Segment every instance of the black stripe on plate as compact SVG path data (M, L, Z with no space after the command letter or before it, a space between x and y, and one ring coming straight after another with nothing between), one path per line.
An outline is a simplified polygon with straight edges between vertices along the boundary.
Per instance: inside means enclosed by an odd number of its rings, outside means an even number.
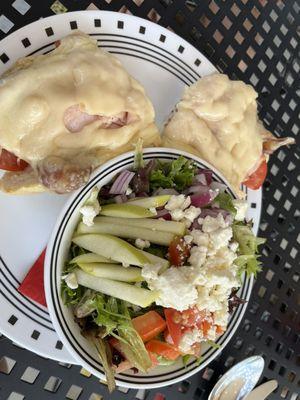
M173 63L182 70L191 78L193 82L202 77L198 74L195 76L189 72L186 68L181 66L177 61L175 61L171 58L161 53L154 49L139 44L126 41L109 39L98 39L97 42L100 43L100 47L113 47L115 46L109 44L105 46L101 44L105 42L112 43L118 43L127 45L131 46L135 46L142 49L150 51L157 55L161 56L169 61ZM178 58L173 55L174 59Z
M64 334L68 337L72 337L74 341L87 357L87 359L81 352L81 357L97 371L103 374L103 369L99 369L99 362L89 355L80 345L70 330L62 313L59 298L58 289L55 284L57 271L57 260L60 241L63 235L66 226L74 210L85 195L98 181L103 179L104 177L125 165L127 165L128 158L132 160L132 155L105 170L100 174L92 179L88 186L85 190L81 191L67 210L58 230L53 246L53 251L51 255L51 265L54 266L50 280L51 290L54 302L53 303L57 319ZM227 330L217 343L222 343L227 339L230 332L230 328L240 316L245 307L243 306L238 308L232 316ZM173 159L181 153L176 153L173 157L166 153L149 153L145 155L145 159L154 158ZM156 376L151 375L145 383L149 383L149 379L154 385L153 378L171 374L173 378L184 369L184 367L177 370ZM242 291L242 295L248 291L250 281L248 280L243 284ZM119 381L128 382L132 382L132 376L124 374L121 375L130 377L130 381L118 377ZM211 352L210 357L219 350L209 348L205 354ZM213 174L214 178L220 181L222 181L218 175ZM187 372L191 374L194 369L191 363L191 369ZM146 377L141 377L138 382L144 381ZM74 345L70 343L74 350L78 351ZM61 323L61 319L64 321L64 327ZM164 381L160 380L155 383L161 383ZM55 253L55 262L52 261ZM59 313L62 319L58 318ZM54 294L54 285L56 294ZM198 166L202 165L197 162ZM66 330L70 333L67 335ZM234 194L229 190L232 195ZM126 163L124 164L125 159Z
M136 58L147 61L160 67L165 70L169 72L173 75L175 76L182 81L185 85L190 86L191 83L194 83L192 82L187 82L182 78L179 76L174 72L165 67L165 66L158 63L152 60L145 57L139 56L131 53L127 53L119 51L110 51L111 54L115 54L122 55L130 56Z
M48 318L44 317L39 314L29 306L25 303L18 297L19 293L18 291L16 295L15 292L12 292L9 287L9 282L3 272L3 271L0 270L0 274L4 276L3 277L1 280L1 282L3 286L6 290L9 295L14 299L13 302L14 304L18 303L19 305L23 307L29 312L30 312L37 317L44 321L49 323L51 326L52 324L50 317ZM6 299L9 299L8 295L7 294ZM4 279L6 283L6 285L4 283ZM25 299L27 298L23 296ZM8 286L6 286L7 285L8 283ZM32 319L34 318L33 316Z
M144 43L156 48L157 49L162 51L173 57L177 60L183 64L189 69L199 78L201 77L192 67L183 60L178 57L174 54L172 53L160 46L158 46L152 43L142 39L125 35L116 34L104 33L91 33L90 36L104 36L117 37L134 40L139 42ZM201 59L203 56L207 62L209 60L205 57L199 52ZM198 50L191 45L192 48L197 51Z
M6 295L3 291L4 290L0 290L0 292L1 296L9 302L13 307L14 308L18 310L21 314L26 316L27 317L31 320L49 330L55 332L54 328L52 328L46 325L35 319L35 318L28 314L23 310L14 302L8 297ZM7 290L6 286L3 283L3 287Z
M174 68L175 71L180 74L180 72L189 83L188 86L193 83L195 82L195 81L188 77L178 70L178 69L167 62L164 62L164 66L150 59L145 57L139 56L138 58L149 61L157 65L166 70L174 75L178 78L182 80L176 73L165 67L166 64L169 68ZM127 47L117 46L105 45L101 45L101 48L126 50L133 51L138 53L152 58L159 61L165 61L153 55L146 52L142 51L141 50ZM130 54L126 53L117 52L114 50L113 51L109 51L110 53L115 54L123 54L128 55ZM136 57L136 55L130 53L131 56Z

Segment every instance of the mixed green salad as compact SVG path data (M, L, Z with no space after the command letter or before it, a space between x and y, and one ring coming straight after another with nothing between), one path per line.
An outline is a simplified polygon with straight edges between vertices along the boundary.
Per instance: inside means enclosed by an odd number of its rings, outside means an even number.
M104 368L109 389L114 390L114 374L130 369L146 373L157 365L169 365L181 359L185 364L190 357L201 359L201 342L212 344L226 331L229 316L235 307L245 301L237 296L242 274L255 275L260 269L257 252L259 245L265 241L252 235L251 222L245 221L246 201L232 199L225 185L214 180L211 170L198 168L192 161L182 157L170 162L153 159L144 163L141 153L137 151L133 169L120 172L109 184L92 190L89 198L81 209L82 217L73 235L69 258L62 279L62 296L65 304L71 307L83 334L96 348Z

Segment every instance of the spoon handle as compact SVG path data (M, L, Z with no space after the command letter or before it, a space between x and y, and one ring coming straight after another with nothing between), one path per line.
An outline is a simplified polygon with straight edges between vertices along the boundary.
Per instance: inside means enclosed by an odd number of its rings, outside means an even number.
M275 380L271 380L257 387L246 396L243 400L265 400L269 394L273 392L277 387L279 383Z

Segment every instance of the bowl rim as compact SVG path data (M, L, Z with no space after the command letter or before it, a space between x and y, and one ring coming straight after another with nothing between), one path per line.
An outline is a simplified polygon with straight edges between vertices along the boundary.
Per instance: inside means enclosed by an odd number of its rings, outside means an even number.
M60 310L61 314L57 312L55 304L55 296L52 290L57 289L56 285L52 282L57 277L53 273L53 257L55 252L57 253L62 246L60 241L56 244L57 235L60 231L62 222L68 211L73 205L75 209L86 199L87 195L94 186L99 186L101 182L106 177L96 178L108 169L113 167L123 161L128 163L118 167L118 172L124 167L132 164L134 155L134 151L130 151L117 156L109 160L96 169L93 173L88 183L73 193L67 201L60 213L57 219L48 243L45 260L44 276L46 299L51 320L55 329L63 344L73 357L76 362L101 379L105 379L104 374L89 363L74 347L74 345L63 328L61 318L64 311ZM162 387L179 382L199 372L212 362L226 346L236 331L242 320L251 294L253 283L253 275L250 278L244 277L243 283L241 287L246 303L240 305L236 309L229 322L230 328L222 335L218 341L222 341L221 345L218 349L209 348L204 354L210 353L206 360L198 366L186 371L184 367L180 369L181 373L166 380L146 383L142 382L137 382L138 375L131 376L124 373L116 374L116 385L134 389L152 389ZM234 198L238 198L236 193L227 180L217 169L204 160L191 153L171 148L159 147L152 147L143 149L144 156L149 159L154 158L165 158L168 154L172 159L181 155L187 158L195 161L212 170L215 176L224 183L226 184L230 193ZM165 374L161 373L152 377L161 377ZM74 205L78 197L81 197L75 206ZM166 374L174 374L179 371L174 371ZM141 380L145 378L145 375L140 376ZM72 218L73 210L68 218ZM58 294L58 304L61 298ZM69 219L65 224L67 228ZM187 365L189 366L193 365L193 362ZM135 378L132 382L129 378ZM101 364L98 360L99 368Z

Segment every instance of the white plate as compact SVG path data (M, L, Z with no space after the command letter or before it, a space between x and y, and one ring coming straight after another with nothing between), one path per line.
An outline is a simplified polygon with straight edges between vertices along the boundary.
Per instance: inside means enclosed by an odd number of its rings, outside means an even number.
M216 71L212 64L197 50L184 40L170 31L148 21L124 14L100 11L82 11L57 15L39 20L11 34L0 42L1 51L10 59L4 65L0 60L0 75L20 57L32 54L42 54L54 48L54 42L72 31L72 27L76 26L83 31L92 35L101 42L101 46L113 53L120 59L127 70L144 85L155 107L157 124L161 126L180 97L184 85L192 83L202 76ZM50 194L44 194L28 196L11 196L0 194L0 219L1 223L0 238L0 274L1 278L0 295L1 308L0 319L0 331L17 343L43 356L70 363L74 362L72 356L63 348L53 327L47 310L18 293L17 288L32 264L46 245L55 221L67 197ZM253 218L255 232L257 232L261 206L261 191L249 191L248 199L250 206L249 217Z

